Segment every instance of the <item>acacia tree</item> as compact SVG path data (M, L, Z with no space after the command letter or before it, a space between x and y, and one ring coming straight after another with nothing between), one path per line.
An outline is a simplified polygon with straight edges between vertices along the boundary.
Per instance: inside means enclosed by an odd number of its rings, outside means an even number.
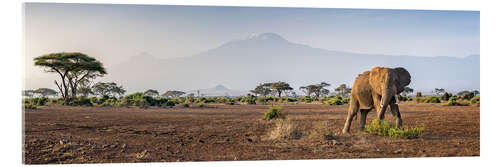
M409 87L405 87L403 91L403 96L407 96L409 94L413 93L414 89L413 89Z
M320 84L316 84L305 86L300 87L299 89L300 89L308 96L309 96L314 93L317 98L318 98L322 95L326 95L330 92L329 90L324 88L329 86L331 85L325 82L321 82Z
M92 91L92 87L88 86L79 86L77 90L77 94L79 94L85 97L86 97L95 93Z
M279 81L277 82L275 82L270 85L270 89L273 91L277 92L279 98L280 96L281 98L281 94L285 91L289 90L293 90L293 89L288 83Z
M159 92L157 90L149 89L145 91L144 94L149 95L154 97L159 95Z
M124 94L126 92L123 88L122 86L118 86L116 83L112 82L98 82L92 86L92 91L96 94L101 96L105 96L114 95L116 94L120 96Z
M22 93L22 95L30 98L33 97L33 93L34 95L33 90L23 90Z
M261 83L263 84L259 84L254 90L250 90L250 92L256 94L257 96L261 95L262 96L266 96L270 94L272 90L271 89L270 87L272 83Z
M49 88L41 88L31 91L35 94L40 94L42 97L51 96L57 95L57 91L54 90Z
M443 88L435 88L434 92L435 92L437 96L439 96L445 92L445 89Z
M173 90L169 90L171 91L167 91L163 94L162 95L162 96L172 98L176 98L181 96L185 94L185 92L181 91ZM194 96L194 93L191 93L188 95L189 97Z
M60 77L60 82L54 81L58 88L64 100L65 104L67 104L71 98L76 97L78 87L81 82L88 81L97 77L103 76L106 72L101 62L92 57L90 57L85 54L77 52L64 52L60 53L53 53L41 56L34 58L34 65L44 68L46 72L57 73Z
M346 97L350 94L351 90L352 89L346 86L348 85L344 84L341 84L340 86L334 89L341 97Z

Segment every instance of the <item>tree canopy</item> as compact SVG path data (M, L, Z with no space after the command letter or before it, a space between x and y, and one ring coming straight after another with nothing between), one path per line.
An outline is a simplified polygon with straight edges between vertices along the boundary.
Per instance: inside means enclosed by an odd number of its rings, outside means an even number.
M92 86L92 91L96 94L102 96L117 95L121 96L122 95L126 92L123 88L122 86L118 86L116 83L112 82L98 82Z
M404 87L403 94L403 96L407 96L409 94L413 93L414 89L413 89L409 87Z
M66 103L72 98L75 98L79 84L83 82L87 82L98 77L105 75L106 71L101 62L92 57L90 57L85 54L77 52L62 52L60 53L53 53L41 56L34 58L34 65L44 68L46 72L57 73L60 77L60 82L54 81Z
M256 94L257 96L261 95L259 96L268 96L271 92L272 91L270 87L272 83L261 83L263 84L259 84L254 90L250 90L250 92Z
M54 90L49 88L41 88L31 91L35 94L38 94L44 97L48 96L52 96L57 95L57 91Z
M351 92L351 88L347 87L347 85L345 84L341 84L340 86L334 89L337 93L339 95L342 97L346 97L349 96L350 92Z
M293 90L293 89L288 83L280 81L272 83L271 83L270 87L272 91L274 91L278 93L278 97L281 97L281 95L284 91Z
M323 88L331 85L325 82L320 82L322 83L309 85L307 86L303 86L298 89L302 90L307 96L311 96L311 94L315 94L316 97L320 97L321 95L325 95L329 94L330 90Z
M159 92L157 90L149 89L145 91L144 94L152 96L158 96L159 94Z
M167 97L174 98L179 97L185 94L185 92L181 91L173 90L169 90L171 91L167 91L163 94L162 95L162 96ZM193 97L194 95L194 93L190 93L188 96L192 95Z

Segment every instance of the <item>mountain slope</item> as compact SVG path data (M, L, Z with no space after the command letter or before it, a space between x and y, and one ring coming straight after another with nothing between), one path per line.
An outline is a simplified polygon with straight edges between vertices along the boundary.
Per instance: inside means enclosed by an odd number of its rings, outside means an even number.
M117 66L111 68L107 77L124 85L127 89L140 91L146 88L191 90L221 83L237 90L247 91L254 88L258 83L276 81L287 81L295 88L308 84L318 83L324 81L328 82L335 86L343 83L352 84L356 75L377 66L392 67L404 67L412 74L412 83L409 85L419 91L429 91L437 87L455 91L463 89L479 89L479 55L473 55L465 58L441 57L393 56L360 54L326 50L290 42L275 33L265 33L246 38L230 41L218 47L193 56L173 59L160 59L149 56L138 56Z

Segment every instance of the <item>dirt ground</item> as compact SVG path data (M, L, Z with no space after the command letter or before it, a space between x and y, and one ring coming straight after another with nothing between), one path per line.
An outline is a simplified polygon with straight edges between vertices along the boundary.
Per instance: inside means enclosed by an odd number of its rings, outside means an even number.
M340 106L330 106L315 104L292 104L283 106L287 116L284 121L268 121L262 120L263 113L268 110L269 105L218 105L192 106L186 109L180 105L173 108L152 108L78 107L48 106L24 111L24 163L29 164L143 162L206 161L255 160L286 160L309 159L413 157L480 156L480 108L476 106L444 106L440 104L400 104L404 127L425 126L425 136L414 139L394 139L362 133L358 133L359 121L354 121L349 135L340 134L347 112L348 105ZM369 112L368 122L375 118L375 112ZM386 120L393 120L391 113L386 115Z

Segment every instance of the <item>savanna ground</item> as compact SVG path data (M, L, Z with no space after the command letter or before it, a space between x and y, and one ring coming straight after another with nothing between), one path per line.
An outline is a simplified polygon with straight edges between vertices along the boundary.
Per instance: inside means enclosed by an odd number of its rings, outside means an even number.
M422 104L406 103L399 105L405 127L425 126L425 136L414 139L395 139L358 132L359 120L355 120L351 128L351 134L345 135L340 134L347 114L348 105L338 106L330 106L315 104L291 104L283 106L287 119L268 121L262 120L263 113L269 109L269 105L218 105L192 106L186 109L180 105L173 108L151 108L147 109L118 107L80 107L44 106L34 110L24 110L24 160L25 164L140 162L206 161L251 160L287 160L310 159L362 158L421 157L480 156L480 108L476 106L443 106L443 104ZM368 114L368 123L376 117L373 111ZM386 113L386 120L393 120L391 113Z

